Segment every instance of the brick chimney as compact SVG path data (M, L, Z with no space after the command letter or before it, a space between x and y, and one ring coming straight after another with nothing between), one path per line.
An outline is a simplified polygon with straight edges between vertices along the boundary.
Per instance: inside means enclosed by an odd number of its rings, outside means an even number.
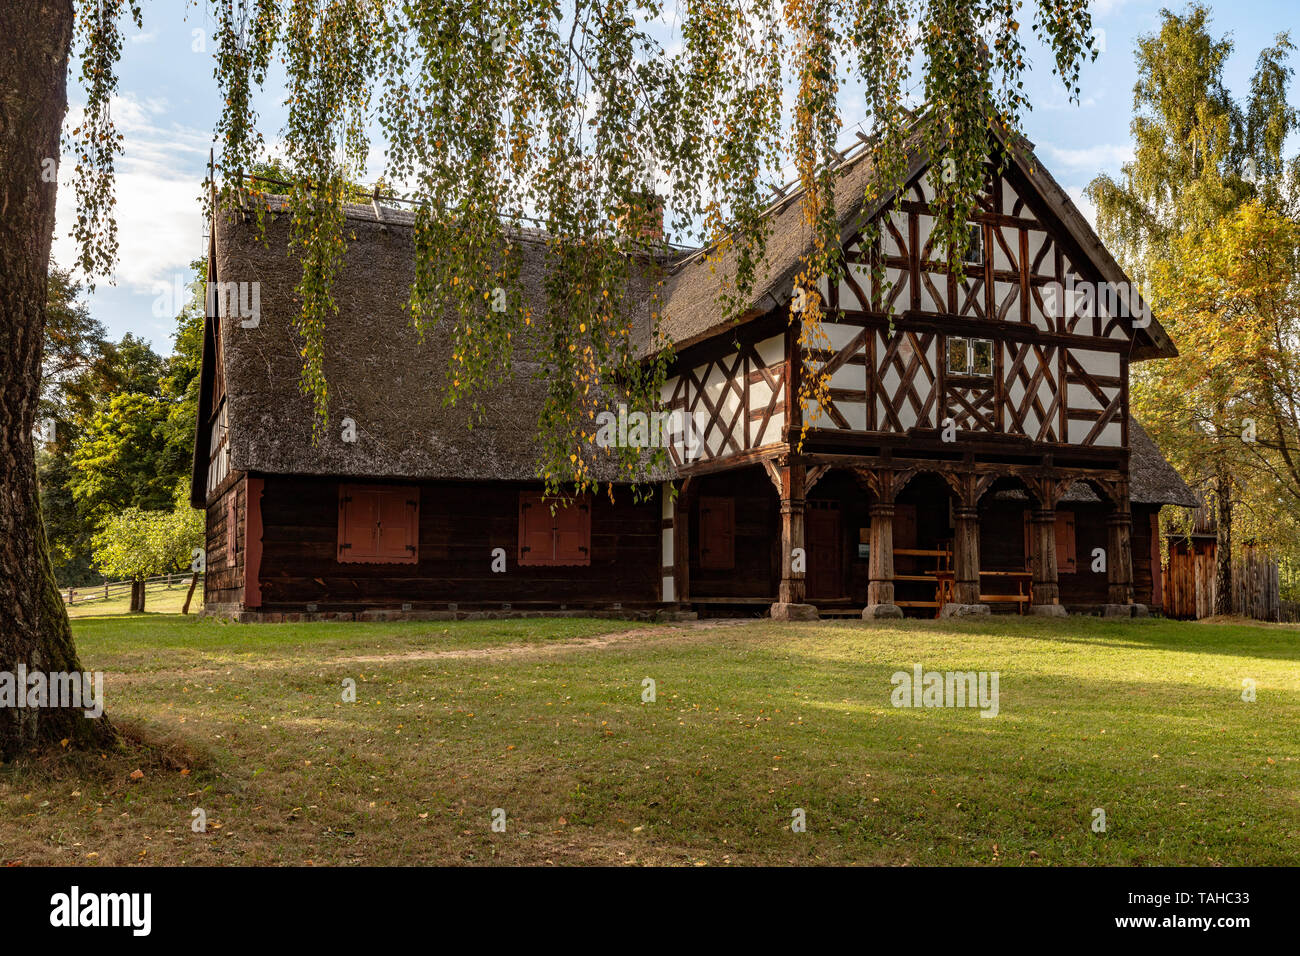
M618 223L620 232L627 237L647 244L658 245L664 241L664 199L650 191L642 191L634 194L628 208L620 215Z

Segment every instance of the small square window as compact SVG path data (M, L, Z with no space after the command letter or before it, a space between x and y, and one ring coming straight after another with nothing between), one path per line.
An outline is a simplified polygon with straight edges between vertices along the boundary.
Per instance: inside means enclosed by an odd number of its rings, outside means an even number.
M959 337L952 337L947 340L947 370L950 375L966 377L991 377L993 373L993 344L991 340Z

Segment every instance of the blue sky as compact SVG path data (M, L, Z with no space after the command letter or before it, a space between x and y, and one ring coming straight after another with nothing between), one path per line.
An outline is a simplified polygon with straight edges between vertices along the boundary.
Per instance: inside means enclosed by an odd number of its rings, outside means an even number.
M126 141L118 178L119 261L113 284L101 281L89 299L92 312L106 324L113 339L129 332L147 338L163 355L171 350L172 313L158 297L161 289L190 281L189 263L206 251L200 193L220 102L212 75L213 21L203 8L181 0L156 0L145 5L144 30L129 29L122 59L119 98L113 109ZM1182 9L1180 4L1142 0L1092 0L1094 23L1104 47L1097 61L1084 69L1080 105L1069 103L1044 50L1031 47L1026 86L1035 110L1026 117L1025 130L1043 161L1091 220L1092 212L1082 197L1082 188L1099 172L1116 173L1131 153L1129 130L1135 74L1133 52L1136 37L1155 30L1161 6ZM1214 33L1231 32L1236 47L1225 76L1230 89L1239 97L1247 92L1257 53L1280 31L1289 29L1300 44L1300 9L1294 0L1242 0L1212 3ZM72 162L66 155L61 166L55 257L63 265L74 260L73 247L66 235L73 217ZM279 131L280 109L272 96L263 103L263 132L270 143ZM846 126L861 119L862 107L846 97L843 107ZM74 84L68 89L71 112L82 102L81 91ZM1292 86L1291 101L1300 100L1300 88Z

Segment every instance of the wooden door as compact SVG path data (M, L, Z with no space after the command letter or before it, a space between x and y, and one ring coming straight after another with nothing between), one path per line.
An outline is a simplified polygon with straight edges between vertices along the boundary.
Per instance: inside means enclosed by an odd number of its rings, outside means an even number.
M734 542L735 528L733 499L720 497L701 497L699 505L699 565L701 569L720 570L732 570L734 566Z
M843 578L843 546L839 502L823 501L808 501L806 513L806 534L807 554L806 593L809 598L831 599L845 597Z

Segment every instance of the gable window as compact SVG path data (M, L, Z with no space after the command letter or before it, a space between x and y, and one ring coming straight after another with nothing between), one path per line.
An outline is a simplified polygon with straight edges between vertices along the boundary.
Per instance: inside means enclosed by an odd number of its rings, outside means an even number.
M584 566L590 564L591 517L591 505L589 496L581 496L566 503L531 492L521 492L519 498L519 531L518 558L520 566Z
M949 337L947 347L947 370L950 375L972 377L991 377L993 373L993 344L991 340L959 337Z
M978 223L968 223L969 243L963 259L966 264L984 265L984 254L983 231L982 225Z
M386 563L415 564L418 560L419 492L415 487L362 485L339 485L338 556L339 563Z
M703 497L700 500L699 565L701 569L730 570L734 568L734 502L731 498Z

